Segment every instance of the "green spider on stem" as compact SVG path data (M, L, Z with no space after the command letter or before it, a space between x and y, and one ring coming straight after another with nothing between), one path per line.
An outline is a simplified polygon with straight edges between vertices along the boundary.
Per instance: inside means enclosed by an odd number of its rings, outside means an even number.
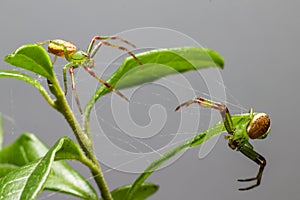
M69 68L69 73L71 77L72 89L75 100L79 110L81 114L83 113L81 107L79 99L76 91L76 87L74 75L74 69L75 69L81 66L93 77L112 91L119 95L119 96L127 101L129 101L124 95L109 84L104 80L98 76L96 74L92 69L94 66L94 60L93 58L99 49L102 45L112 47L124 51L134 58L138 64L143 65L136 56L130 51L126 48L103 40L116 40L124 43L136 49L136 46L130 42L119 37L115 36L95 36L91 41L87 49L87 51L77 50L77 47L73 44L69 42L59 39L51 40L47 40L43 42L39 42L38 45L48 44L48 52L55 55L54 59L52 63L54 64L57 58L57 56L64 57L69 63L63 67L63 76L65 95L67 94L67 77L66 72ZM95 42L99 40L99 41L95 46Z
M175 110L179 110L182 106L188 106L193 103L198 103L198 104L206 107L215 109L219 111L222 117L225 128L229 135L225 136L226 139L228 139L228 144L231 149L239 151L247 157L252 160L259 165L259 171L256 177L244 179L237 179L241 182L255 181L256 179L256 184L245 188L240 188L241 191L251 189L260 185L261 180L264 168L266 165L266 161L264 157L255 151L254 152L253 147L249 142L249 138L254 139L262 139L266 138L270 131L270 118L267 114L263 113L253 113L253 109L250 109L250 116L251 118L248 124L244 124L240 126L233 126L232 118L226 105L199 97L186 102L178 106Z

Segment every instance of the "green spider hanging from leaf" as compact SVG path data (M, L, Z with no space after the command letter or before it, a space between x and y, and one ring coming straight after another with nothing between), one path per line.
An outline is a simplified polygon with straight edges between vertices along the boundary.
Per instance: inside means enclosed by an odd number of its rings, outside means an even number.
M254 152L253 146L249 143L249 139L262 139L266 138L270 131L270 118L267 114L263 113L254 113L252 108L250 111L250 119L249 123L238 123L234 126L232 118L226 105L199 97L186 102L178 106L175 110L179 110L182 106L188 106L191 104L196 103L206 107L215 109L219 111L222 117L225 129L229 133L224 137L228 140L228 144L231 149L239 151L247 157L252 160L259 165L259 171L256 177L244 179L238 179L238 181L243 182L256 181L256 184L250 186L245 188L239 188L240 192L241 191L249 190L256 187L260 185L262 177L263 171L266 165L266 159L261 155L255 151Z

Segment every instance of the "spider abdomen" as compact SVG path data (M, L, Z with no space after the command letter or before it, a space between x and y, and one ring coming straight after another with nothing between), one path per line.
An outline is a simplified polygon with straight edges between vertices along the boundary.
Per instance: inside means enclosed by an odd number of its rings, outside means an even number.
M48 52L53 54L57 56L64 57L65 57L65 48L69 56L73 54L73 53L77 51L77 47L73 44L69 42L60 39L50 40L48 47Z
M247 127L247 131L248 135L251 139L256 139L263 136L268 133L270 126L270 118L267 114L263 113L258 113L254 115L252 119L249 123Z

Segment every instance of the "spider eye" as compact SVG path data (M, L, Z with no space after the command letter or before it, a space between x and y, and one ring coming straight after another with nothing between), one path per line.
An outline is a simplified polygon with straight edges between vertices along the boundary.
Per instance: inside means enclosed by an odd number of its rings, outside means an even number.
M270 126L270 118L267 114L263 113L258 113L254 115L252 119L249 123L247 127L247 131L248 135L251 139L256 139L263 136L268 133Z

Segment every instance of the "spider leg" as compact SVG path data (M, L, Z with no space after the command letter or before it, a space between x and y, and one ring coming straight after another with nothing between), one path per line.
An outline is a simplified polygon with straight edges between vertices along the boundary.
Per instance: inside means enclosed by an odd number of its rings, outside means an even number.
M84 68L87 72L101 83L107 87L109 89L114 92L122 98L126 100L128 102L130 101L120 92L114 88L108 83L104 80L96 75L95 72L93 72L89 66L84 66Z
M111 47L124 51L129 54L129 55L135 59L138 64L143 65L141 61L130 51L126 48L125 47L114 44L104 41L100 41L90 53L90 56L92 59L102 45L108 46Z
M100 40L116 40L124 43L134 48L136 48L136 46L132 43L127 40L121 38L117 36L95 36L91 41L88 47L87 52L90 53L91 53L93 45L94 45L95 41Z
M246 146L244 146L239 149L239 151L242 153L247 157L252 160L260 166L259 169L259 171L256 177L244 179L238 179L238 181L242 182L257 181L256 184L253 185L245 188L239 188L240 192L241 191L249 190L256 187L260 185L262 177L263 171L266 165L266 161L264 157L256 152L252 149Z
M52 62L52 65L54 65L57 59L57 58L56 54L51 62Z
M188 101L176 107L175 111L179 110L181 107L185 106L189 106L190 104L197 103L202 106L215 109L219 111L222 117L224 124L225 127L228 133L232 135L234 131L234 128L230 113L226 105L224 104L208 100L208 99L203 98L199 97Z
M64 88L64 92L66 96L67 94L68 88L67 83L67 79L66 70L74 65L71 63L68 64L63 67L63 76Z
M198 103L197 99L194 99L190 100L181 104L180 105L176 107L175 111L178 111L181 107L186 106L187 107L192 104L194 103Z
M35 44L39 45L43 45L48 44L52 41L50 40L46 40L42 42L38 42Z
M83 113L83 112L81 108L80 102L76 91L76 87L74 75L74 67L72 66L70 67L69 68L69 72L71 79L72 85L72 89L73 95L75 99L77 106L81 114Z

